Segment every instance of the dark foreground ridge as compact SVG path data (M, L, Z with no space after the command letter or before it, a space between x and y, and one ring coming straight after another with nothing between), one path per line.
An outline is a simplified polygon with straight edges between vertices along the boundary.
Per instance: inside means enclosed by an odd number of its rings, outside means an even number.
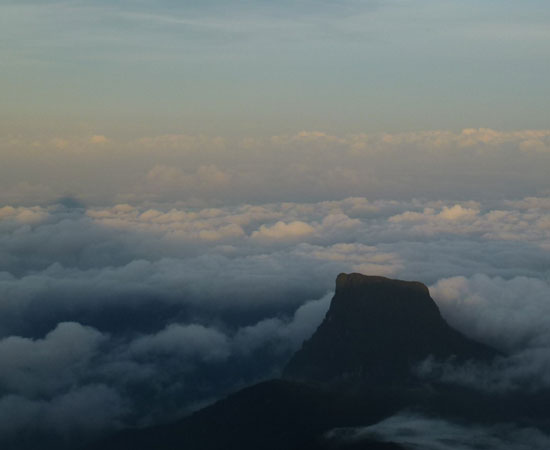
M346 442L328 437L327 433L337 428L369 426L406 408L438 417L449 417L465 423L526 422L530 424L548 423L550 415L547 411L549 394L496 395L419 378L415 369L428 356L441 360L487 362L498 356L498 352L466 337L446 323L424 284L356 274L340 274L336 281L336 292L323 322L314 334L291 359L284 370L282 379L267 381L244 389L175 423L136 430L126 430L96 444L89 450L177 450L314 450L329 449L398 450L403 448L395 443L370 440Z

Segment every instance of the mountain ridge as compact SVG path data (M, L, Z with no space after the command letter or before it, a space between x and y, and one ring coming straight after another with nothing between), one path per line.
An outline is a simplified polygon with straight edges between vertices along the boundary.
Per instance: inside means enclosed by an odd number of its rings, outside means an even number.
M424 284L414 281L405 281L353 273L337 275L334 297L323 321L312 335L292 357L283 370L281 379L268 380L243 389L174 423L120 432L91 446L87 450L172 450L184 448L188 450L224 450L229 449L250 450L329 450L404 450L399 444L370 440L348 443L327 439L326 432L339 427L355 427L373 424L402 410L411 407L440 414L463 415L465 405L473 405L479 421L499 415L493 411L493 398L487 398L471 389L434 384L415 375L414 367L427 357L452 358L456 361L489 361L499 355L497 351L468 338L447 324Z

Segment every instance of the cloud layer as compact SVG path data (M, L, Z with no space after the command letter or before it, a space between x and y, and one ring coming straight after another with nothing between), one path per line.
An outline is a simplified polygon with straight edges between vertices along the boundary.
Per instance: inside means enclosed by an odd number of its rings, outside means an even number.
M501 201L368 200L362 196L337 200L301 203L279 202L204 208L123 203L105 207L84 207L78 200L67 198L52 206L6 206L0 209L0 365L0 416L5 424L0 433L5 442L17 442L24 429L40 434L91 435L124 425L141 425L174 419L241 386L278 374L283 364L320 323L328 307L336 274L355 271L427 282L447 321L469 335L511 354L497 366L448 371L436 361L424 367L425 375L442 377L449 382L514 389L528 384L534 388L548 387L549 347L548 299L550 295L548 253L550 237L548 198L538 197Z
M507 424L499 424L492 426L480 426L460 424L444 420L414 414L400 413L374 425L360 429L342 429L332 431L328 437L332 439L339 439L349 442L354 442L369 438L386 442L392 442L400 444L407 448L420 448L426 450L467 450L482 449L539 450L547 449L550 444L550 437L534 428L520 428Z
M6 135L0 139L3 162L0 172L0 200L8 204L45 204L68 194L79 197L87 203L104 205L117 203L178 205L187 207L288 201L319 201L352 196L408 200L425 197L433 199L475 200L515 199L546 194L548 189L546 168L550 163L550 130L524 130L509 132L481 128L457 132L443 131L339 135L313 131L267 137L223 137L199 135L173 134L127 138L114 138L97 133L67 136L36 136Z

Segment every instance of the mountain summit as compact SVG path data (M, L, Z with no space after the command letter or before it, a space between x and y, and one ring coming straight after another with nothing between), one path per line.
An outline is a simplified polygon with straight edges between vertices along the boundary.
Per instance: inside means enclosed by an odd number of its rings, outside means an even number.
M284 371L282 380L269 380L241 390L175 423L122 431L91 446L88 450L169 450L184 448L188 450L256 449L279 450L403 450L402 446L392 443L366 439L360 441L331 440L326 433L336 428L361 427L376 423L407 407L471 419L478 415L484 419L498 417L501 411L514 411L524 403L514 398L500 400L502 408L495 408L494 399L471 389L444 385L430 386L426 389L415 383L414 366L429 356L444 360L451 358L456 362L472 360L485 361L498 355L495 350L469 339L448 325L442 317L426 286L421 283L354 274L339 274L336 281L336 291L324 320L315 333L290 360ZM536 403L529 399L527 406L542 404L545 412L547 404L546 397Z
M402 383L411 379L411 369L430 355L437 359L452 359L458 362L469 360L489 360L498 354L495 350L471 340L450 326L442 317L426 286L420 282L395 280L377 276L368 276L357 273L347 274L341 273L336 280L336 290L325 319L314 334L290 360L283 373L285 379L335 385L354 384L366 382L380 384Z

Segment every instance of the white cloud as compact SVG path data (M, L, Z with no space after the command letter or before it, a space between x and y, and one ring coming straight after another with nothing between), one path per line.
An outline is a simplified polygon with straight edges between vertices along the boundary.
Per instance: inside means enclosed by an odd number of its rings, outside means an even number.
M461 220L465 220L475 218L480 211L469 208L465 208L460 205L455 205L451 207L443 207L442 211L438 215L438 217L444 220L454 221Z
M490 278L484 275L477 275L470 278L454 277L440 280L430 288L431 293L438 304L444 317L454 326L476 340L486 343L504 352L503 356L490 364L470 364L458 366L451 362L428 360L419 367L419 373L424 376L441 378L444 382L463 384L479 389L494 391L516 389L524 391L550 387L550 379L548 375L550 368L550 286L546 280L523 277L518 277L507 280L498 277Z
M138 356L171 354L175 356L188 357L198 357L207 361L223 360L229 356L229 343L227 337L222 333L217 330L194 324L188 325L172 324L154 335L141 337L133 341L129 348L130 354Z
M278 346L281 351L287 352L297 350L304 340L310 337L322 321L330 304L333 293L329 293L318 300L312 300L305 303L296 310L292 318L288 320L277 318L271 318L265 319L253 325L241 328L236 335L234 339L233 344L239 352L249 353L268 344Z
M48 215L47 211L41 208L37 207L19 207L15 208L11 206L5 206L0 209L0 220L6 220L10 219L15 221L21 224L31 224L40 222L44 220Z
M444 205L439 213L433 208L430 207L424 208L423 212L418 212L408 211L394 216L389 219L392 222L398 223L403 222L425 222L429 220L432 222L441 226L448 222L472 222L480 212L478 210L471 208L464 207L459 204L456 204L450 207Z
M294 241L305 238L315 233L315 228L307 223L300 221L294 221L287 223L279 221L270 226L266 225L261 225L260 228L252 233L252 238L257 240L278 241L287 241L289 240Z
M460 277L453 277L440 280L430 288L432 295L449 321L470 336L500 348L505 351L519 351L535 345L550 345L550 317L550 285L547 281L535 278L517 277L508 280L498 277L492 278L479 274L470 278Z
M77 323L61 323L42 339L34 340L16 336L5 337L0 342L0 364L2 368L0 376L0 384L11 393L23 393L35 395L42 394L48 394L70 386L78 376L78 372L86 369L87 364L98 349L99 344L106 339L102 334L90 327L84 327Z
M366 439L372 439L400 444L407 448L421 448L427 450L471 450L483 448L491 449L523 450L528 448L532 450L544 450L550 445L550 437L536 428L519 428L509 424L496 424L492 426L464 425L441 419L407 413L400 413L368 427L352 429L338 429L331 432L328 436L333 439L349 442L359 442Z
M477 235L486 239L526 241L532 241L544 244L550 237L546 226L548 215L540 211L525 211L510 209L500 209L490 210L482 213L478 208L464 207L458 203L450 207L444 206L439 210L432 207L426 207L421 211L406 211L389 218L389 222L399 227L408 227L412 232L429 236L440 233L446 233L458 235Z

